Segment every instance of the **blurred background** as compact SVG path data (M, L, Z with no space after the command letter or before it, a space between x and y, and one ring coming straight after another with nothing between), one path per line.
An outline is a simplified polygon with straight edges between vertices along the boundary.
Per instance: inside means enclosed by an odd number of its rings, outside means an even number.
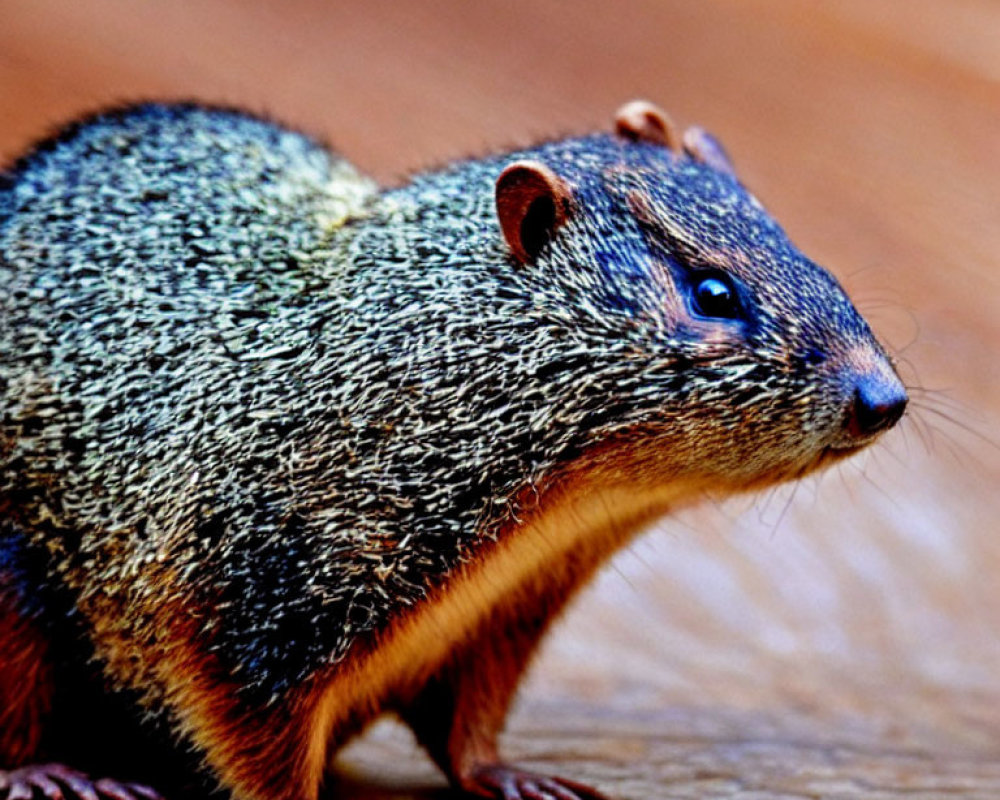
M621 102L643 96L665 107L679 123L705 125L727 145L743 178L808 254L835 271L897 357L913 398L904 422L869 453L797 486L693 510L663 521L611 564L555 631L527 682L505 739L506 754L536 769L552 769L626 798L984 798L1000 796L1000 444L1000 301L1000 5L992 0L637 0L614 4L588 0L390 2L33 0L4 3L0 37L0 159L7 163L38 137L78 113L126 100L181 98L240 105L317 134L379 180L399 181L408 171L558 133L607 128ZM342 755L333 794L348 798L432 797L444 784L404 731L382 724Z

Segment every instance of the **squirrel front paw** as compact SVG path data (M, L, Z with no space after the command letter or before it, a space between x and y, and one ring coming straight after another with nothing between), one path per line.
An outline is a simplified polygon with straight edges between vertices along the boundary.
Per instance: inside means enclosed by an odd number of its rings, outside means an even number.
M48 800L103 800L163 800L155 790L139 784L120 782L106 778L95 781L86 775L63 765L54 763L29 765L8 771L0 770L0 800L33 800L38 792Z
M540 775L502 764L496 764L477 768L462 782L462 788L474 796L489 798L496 800L610 800L606 796L587 786L561 778Z

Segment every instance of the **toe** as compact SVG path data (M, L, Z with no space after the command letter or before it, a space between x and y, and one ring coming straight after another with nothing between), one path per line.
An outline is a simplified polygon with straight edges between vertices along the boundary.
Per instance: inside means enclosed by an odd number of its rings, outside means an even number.
M598 791L587 785L566 779L562 778L551 779L565 790L570 792L574 800L611 800L606 795Z
M131 783L126 785L136 800L164 800L162 796L154 789L144 785Z
M579 795L560 783L558 779L546 779L541 782L541 787L552 796L556 800L583 800Z
M39 795L46 800L164 800L161 796L151 788L136 784L123 783L109 779L103 779L95 782L86 775L61 764L54 763L25 766L12 771L0 771L0 800L34 800Z
M72 792L81 800L100 800L99 796L93 785L88 779L69 774L62 778L63 781Z
M25 782L40 790L44 796L50 800L64 800L64 793L62 787L45 772L40 769L30 774Z
M7 800L32 800L33 792L30 785L22 781L10 781L9 790L7 794Z
M478 769L465 784L466 790L480 797L489 797L498 800L609 800L604 795L585 785L559 778L552 778L500 765L493 765Z
M137 800L132 792L124 785L116 781L109 779L101 779L96 782L94 786L100 796L114 800Z

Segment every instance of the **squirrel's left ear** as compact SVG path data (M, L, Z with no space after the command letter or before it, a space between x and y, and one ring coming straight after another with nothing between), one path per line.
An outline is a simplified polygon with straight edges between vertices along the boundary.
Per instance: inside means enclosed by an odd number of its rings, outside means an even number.
M715 137L700 127L694 126L685 131L683 138L683 145L685 152L697 161L705 164L721 172L727 173L735 177L736 173L735 168L725 149Z
M551 239L557 229L566 221L571 195L571 191L565 181L548 167L538 161L524 160L509 164L497 178L495 193L497 214L505 240L518 260L524 263L533 260Z

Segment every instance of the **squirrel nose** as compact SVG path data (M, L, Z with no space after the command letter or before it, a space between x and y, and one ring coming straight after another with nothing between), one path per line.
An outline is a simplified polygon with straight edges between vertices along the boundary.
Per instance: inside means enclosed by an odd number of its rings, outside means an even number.
M848 429L851 434L858 437L868 437L888 429L897 423L904 413L908 400L905 389L900 381L894 376L868 373L859 377L856 384L848 419Z

